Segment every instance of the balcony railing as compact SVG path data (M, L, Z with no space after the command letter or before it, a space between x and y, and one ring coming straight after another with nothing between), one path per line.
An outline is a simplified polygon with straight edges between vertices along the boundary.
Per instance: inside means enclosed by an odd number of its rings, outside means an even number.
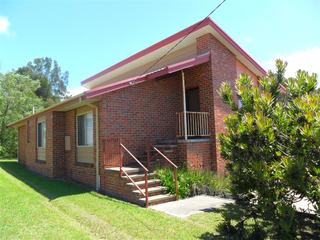
M207 112L186 112L186 121L184 119L184 113L182 112L178 112L177 115L177 137L203 137L210 136L209 125L209 113ZM185 124L186 122L186 127L185 128Z

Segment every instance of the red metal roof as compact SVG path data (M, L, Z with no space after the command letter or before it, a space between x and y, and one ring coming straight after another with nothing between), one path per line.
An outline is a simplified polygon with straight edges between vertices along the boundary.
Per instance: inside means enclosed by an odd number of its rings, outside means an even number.
M209 61L210 57L210 52L204 54L196 56L196 57L173 64L167 66L157 70L140 76L136 76L114 83L95 88L92 89L85 92L86 97L88 98L92 98L100 95L106 93L134 85L162 76L169 74L188 68L204 63Z
M82 81L81 84L84 84L94 80L118 68L139 58L164 46L181 38L190 33L191 29L195 31L205 26L210 26L214 29L236 49L250 62L264 75L266 74L266 71L247 53L226 33L215 23L208 17L200 24L198 24L202 21L196 23L189 27L151 46L125 59L88 78ZM195 28L197 29L192 29Z

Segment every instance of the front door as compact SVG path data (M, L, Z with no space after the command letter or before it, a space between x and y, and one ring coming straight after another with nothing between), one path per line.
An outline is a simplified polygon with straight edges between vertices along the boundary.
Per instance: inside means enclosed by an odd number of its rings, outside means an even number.
M186 110L192 112L200 112L200 103L199 92L199 88L195 88L187 90L186 91Z

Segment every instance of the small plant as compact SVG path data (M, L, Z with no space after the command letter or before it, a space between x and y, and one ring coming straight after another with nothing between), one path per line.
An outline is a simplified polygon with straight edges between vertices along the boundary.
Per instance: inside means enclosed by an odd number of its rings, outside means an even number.
M218 195L222 197L230 196L229 189L229 183L227 178L218 176L211 172L207 171L189 170L185 168L177 170L178 185L178 189L180 198L184 198L197 195L203 194L214 195ZM160 168L156 170L157 177L162 181L163 185L167 188L169 193L175 194L175 184L173 176L173 171L169 168Z

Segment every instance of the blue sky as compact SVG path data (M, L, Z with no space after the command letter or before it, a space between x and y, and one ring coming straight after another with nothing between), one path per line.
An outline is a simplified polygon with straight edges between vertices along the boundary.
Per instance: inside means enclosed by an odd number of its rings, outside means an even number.
M208 14L221 0L197 0L191 1L183 0L128 0L124 1L108 0L54 0L39 1L31 0L0 0L0 72L5 72L22 66L34 58L47 56L57 60L63 69L70 71L69 88L73 91L78 91L81 81L103 69L200 20ZM287 72L291 73L300 67L320 74L320 0L228 0L210 17L222 28L255 59L267 69L271 67L274 59L279 57L289 61L289 68Z

